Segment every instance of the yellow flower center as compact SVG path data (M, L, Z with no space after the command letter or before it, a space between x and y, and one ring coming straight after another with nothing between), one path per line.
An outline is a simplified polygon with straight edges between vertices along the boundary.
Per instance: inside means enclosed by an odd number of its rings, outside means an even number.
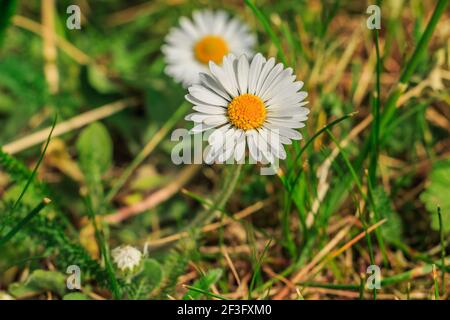
M221 37L212 35L208 35L203 38L196 43L194 47L195 56L197 60L204 64L208 64L210 60L218 64L222 62L223 57L229 52L227 44Z
M266 109L264 104L262 100L258 97L252 94L243 94L236 97L229 103L227 110L227 114L230 121L234 126L243 130L248 130L258 128L262 126L266 118Z

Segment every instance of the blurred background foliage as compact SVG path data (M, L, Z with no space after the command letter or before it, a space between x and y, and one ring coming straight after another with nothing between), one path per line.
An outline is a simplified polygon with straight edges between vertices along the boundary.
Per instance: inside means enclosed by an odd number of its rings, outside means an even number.
M53 26L57 39L55 61L47 59L42 24L46 23L42 1L4 1L0 4L16 3L16 9L5 32L0 54L0 143L4 148L0 157L1 235L5 234L46 196L54 202L32 220L6 245L0 248L0 289L17 298L42 296L46 291L68 299L111 297L111 285L94 221L98 219L102 235L110 248L127 242L142 249L145 243L181 232L221 186L223 165L202 166L167 199L117 223L104 223L103 217L146 200L151 195L180 179L183 167L172 164L170 154L174 143L168 139L173 128L190 126L175 113L183 106L185 90L164 74L165 63L160 48L169 29L177 24L179 17L201 8L224 9L246 21L258 36L258 51L267 56L277 56L277 48L251 10L241 1L131 0L61 0L55 1ZM352 226L344 238L347 242L375 220L363 218L369 204L359 195L345 158L350 158L365 191L371 187L373 200L386 223L381 227L384 243L372 236L375 263L384 265L383 277L394 276L440 259L442 241L436 207L441 206L445 244L450 230L450 204L448 196L450 181L450 91L449 11L445 11L426 50L422 54L393 120L384 128L378 166L377 185L369 186L367 180L367 161L357 162L370 135L370 125L364 124L372 112L376 61L372 32L365 27L367 1L283 1L255 0L281 41L288 63L305 83L312 113L303 132L306 140L289 148L290 155L281 167L284 173L294 170L298 178L288 191L277 176L261 176L256 166L245 166L238 187L226 207L226 214L239 212L256 204L259 209L250 217L230 223L202 236L189 236L174 246L172 242L149 248L151 257L143 273L151 281L143 283L142 276L130 285L119 280L119 285L128 298L166 297L207 299L209 290L231 298L264 297L271 287L275 296L285 284L277 280L277 273L289 278L313 259L346 223ZM434 9L435 1L416 1L382 0L382 29L380 33L382 51L381 100L383 106L423 33ZM16 210L10 212L38 160L44 141L8 154L19 140L51 125L56 113L60 124L81 114L129 98L137 102L101 120L53 138L37 174ZM344 283L359 287L359 276L370 262L370 245L363 239L344 254L334 259L316 273L301 279L329 284L323 291L304 284L301 294L308 298L335 298L334 284ZM335 126L331 130L344 149L326 165L336 147L329 135L320 135L301 157L301 165L293 159L304 143L327 123L355 111L359 113ZM116 195L109 196L118 180L146 145L161 134L166 125L168 130L157 141L151 155L143 160ZM78 264L85 270L83 295L69 295L63 283L68 264ZM66 29L67 7L76 3L82 11L82 30ZM411 287L417 298L428 298L433 281L425 272ZM392 286L382 290L386 297L403 297L406 283L394 281ZM57 78L50 78L44 70L50 64L56 68ZM232 256L232 265L223 253L224 249ZM236 282L234 264L243 287ZM311 225L308 220L312 211L315 218ZM350 297L357 297L352 286Z

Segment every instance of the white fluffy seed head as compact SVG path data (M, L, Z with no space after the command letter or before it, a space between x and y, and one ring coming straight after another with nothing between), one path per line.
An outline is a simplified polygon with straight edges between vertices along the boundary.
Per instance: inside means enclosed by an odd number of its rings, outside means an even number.
M142 260L142 253L137 249L131 246L127 245L125 246L120 246L116 248L111 251L111 255L114 263L120 272L132 272L136 270L139 266Z

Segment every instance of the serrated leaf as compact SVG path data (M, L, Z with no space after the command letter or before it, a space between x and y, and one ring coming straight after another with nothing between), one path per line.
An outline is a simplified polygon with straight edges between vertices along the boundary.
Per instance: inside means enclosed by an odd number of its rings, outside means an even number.
M401 241L401 238L403 230L402 220L398 214L393 208L389 198L383 189L379 188L374 191L374 200L378 211L382 217L387 219L386 223L381 227L381 231L384 238L387 242L396 242Z
M198 280L196 280L192 286L193 287L200 289L203 291L208 291L210 287L218 281L222 275L223 271L220 269L214 269L210 270ZM192 290L188 290L188 292L184 295L183 300L199 299L201 297L202 293L197 291Z
M59 295L59 296L63 296L66 290L66 276L59 272L55 271L35 270L27 279L25 282L19 283L14 283L9 286L9 293L15 297L18 298L26 297L31 295L38 294L45 291L50 291Z
M439 230L439 222L437 212L437 206L441 208L442 219L444 232L450 232L450 199L449 195L450 177L450 158L436 163L435 163L430 174L429 173L427 184L425 190L421 195L420 198L431 215L431 227L435 230Z

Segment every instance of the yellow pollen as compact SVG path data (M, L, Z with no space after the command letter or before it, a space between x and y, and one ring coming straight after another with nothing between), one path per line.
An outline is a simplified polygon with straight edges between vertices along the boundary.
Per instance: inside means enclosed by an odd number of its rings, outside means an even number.
M230 121L234 126L243 130L248 130L258 128L262 126L266 118L266 109L264 104L262 100L258 97L252 94L243 94L236 97L229 103L227 110L227 114Z
M222 61L223 57L229 52L227 44L221 37L212 35L207 35L197 42L194 47L194 51L196 59L203 64L208 64L211 60L219 65Z

